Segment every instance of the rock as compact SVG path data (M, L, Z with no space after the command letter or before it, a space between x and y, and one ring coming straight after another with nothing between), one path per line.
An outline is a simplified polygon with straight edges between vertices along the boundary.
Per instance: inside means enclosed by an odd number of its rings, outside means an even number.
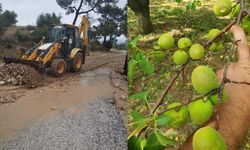
M0 98L0 103L4 103L4 97L2 95Z
M5 83L5 81L0 81L0 85L4 85Z
M14 92L10 94L12 99L16 100L18 97L18 96L17 92Z
M123 95L122 95L119 97L123 100L127 100L127 97Z
M35 69L27 65L20 64L16 64L12 63L13 64L6 64L0 68L0 81L4 81L0 83L5 84L15 85L13 86L23 85L29 88L32 87L36 87L39 83L42 84L42 75L38 73Z
M11 78L11 84L16 85L14 86L19 85L19 83L15 78Z
M120 87L120 84L118 83L114 83L114 85L116 88Z
M56 110L56 107L54 106L50 109L55 110Z

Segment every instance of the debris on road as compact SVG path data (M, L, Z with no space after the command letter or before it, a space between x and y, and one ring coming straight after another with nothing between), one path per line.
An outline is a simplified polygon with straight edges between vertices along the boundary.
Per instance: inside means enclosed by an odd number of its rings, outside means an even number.
M0 95L0 103L15 103L18 97L18 96L17 92L11 92L13 93L8 93Z
M118 111L122 118L123 122L123 123L126 127L127 121L127 104L126 106L127 100L127 76L123 75L122 71L122 66L116 66L116 68L112 71L111 76L111 83L115 88L115 92L113 93L115 97L115 103L118 109Z
M10 64L6 64L0 68L0 86L3 85L13 85L15 86L22 85L28 88L34 88L42 84L42 75L38 73L35 69L29 66L21 64L16 64L12 63Z

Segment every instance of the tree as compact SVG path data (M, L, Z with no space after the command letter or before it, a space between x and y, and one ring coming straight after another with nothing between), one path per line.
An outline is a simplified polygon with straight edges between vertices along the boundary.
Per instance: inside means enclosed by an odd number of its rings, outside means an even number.
M16 17L17 19L17 14L13 11L5 10L7 11L2 12L2 6L0 3L0 34L3 34L5 29L8 27L9 27L16 24L17 22Z
M128 0L128 5L135 14L136 18L139 28L140 32L144 34L150 33L151 32L153 28L152 29L152 24L150 18L150 17L149 0Z
M127 37L127 30L128 32L127 25L127 4L123 9L123 14L121 19L122 21L120 23L120 27L119 25L120 29L120 32Z
M49 30L49 28L53 27L55 25L61 24L61 18L63 18L59 15L58 17L55 13L47 13L43 14L43 13L38 16L36 24L37 24L37 28L34 31L32 37L33 41L37 42L41 40L42 36L45 36L46 34Z
M50 28L51 27L54 25L57 25L61 23L61 21L60 21L62 17L62 16L59 15L58 17L55 13L49 14L51 13L47 13L43 14L43 13L38 16L36 24L37 24L37 27L41 27L46 26Z
M104 3L117 2L117 0L56 0L57 4L62 8L66 10L66 14L70 14L75 13L75 16L72 24L75 25L76 22L79 15L82 14L87 14L92 11L94 11ZM84 8L90 8L85 10Z
M126 19L126 11L123 10L125 9L122 9L115 5L106 4L98 9L98 13L102 14L101 15L101 17L97 20L99 21L99 25L95 26L93 26L93 29L96 31L96 35L103 38L103 46L108 50L110 49L118 36L123 35L121 34L127 35Z

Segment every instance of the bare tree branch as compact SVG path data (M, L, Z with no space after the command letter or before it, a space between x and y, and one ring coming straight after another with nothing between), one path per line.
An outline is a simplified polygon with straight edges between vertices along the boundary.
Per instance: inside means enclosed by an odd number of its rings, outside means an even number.
M94 10L97 5L98 5L101 0L98 0L94 6L90 9L86 11L82 11L80 12L81 11L77 12L80 14L89 13L89 12Z

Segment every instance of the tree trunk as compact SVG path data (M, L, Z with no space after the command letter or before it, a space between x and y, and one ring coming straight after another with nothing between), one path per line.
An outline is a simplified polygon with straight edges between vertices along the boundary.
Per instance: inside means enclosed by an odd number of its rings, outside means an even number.
M152 24L150 18L150 17L149 0L128 0L128 6L134 11L139 28L141 34L147 34L151 32L153 28L152 29Z
M78 13L76 10L75 15L75 16L72 24L75 25L79 14Z
M79 15L79 13L83 4L83 0L81 0L81 1L78 8L75 10L75 15L74 20L72 24L75 25Z

